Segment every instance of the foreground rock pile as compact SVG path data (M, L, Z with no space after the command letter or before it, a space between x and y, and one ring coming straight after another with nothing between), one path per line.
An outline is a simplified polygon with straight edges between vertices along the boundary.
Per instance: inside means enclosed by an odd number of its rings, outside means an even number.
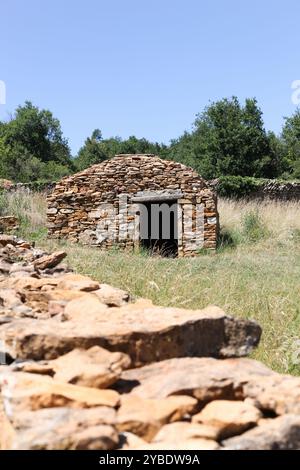
M62 262L66 254L62 251L48 254L13 236L1 235L0 240L0 351L3 364L0 368L1 399L0 404L0 449L263 449L296 449L300 447L300 379L275 373L261 364L245 357L259 342L261 330L255 322L232 318L216 307L209 307L203 310L190 310L158 307L144 299L132 300L126 292L74 273Z
M18 219L14 216L0 216L0 233L6 232L13 231L17 230L19 227Z

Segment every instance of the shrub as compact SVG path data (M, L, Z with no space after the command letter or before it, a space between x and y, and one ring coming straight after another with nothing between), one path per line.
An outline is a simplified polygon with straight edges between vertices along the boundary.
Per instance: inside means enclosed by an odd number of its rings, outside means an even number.
M237 198L244 197L249 195L256 190L263 184L264 180L257 179L252 177L232 176L223 176L219 178L217 188L217 192L219 196L226 197Z
M268 230L257 211L251 210L244 215L242 219L242 233L247 242L255 242L261 239L266 237L268 233Z
M226 249L235 248L241 243L241 238L240 231L234 228L228 229L230 228L226 228L222 227L218 239L218 247L217 245L218 252L220 252Z

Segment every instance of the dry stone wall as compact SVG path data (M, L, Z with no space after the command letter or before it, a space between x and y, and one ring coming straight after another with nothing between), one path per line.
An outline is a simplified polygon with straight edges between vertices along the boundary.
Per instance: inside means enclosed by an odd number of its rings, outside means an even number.
M96 245L107 248L117 243L124 248L139 247L139 205L141 200L178 201L178 256L196 255L200 248L216 249L218 230L218 222L217 201L214 193L196 172L180 163L162 160L155 155L119 155L112 159L93 166L81 172L63 179L48 197L48 224L49 236L53 238L67 238L72 241Z
M268 198L277 200L290 201L300 201L300 183L294 182L282 182L274 180L269 180L260 186L257 192L253 193L253 198L257 198L264 199Z
M255 188L245 195L239 196L233 192L227 197L242 197L248 200L256 199L263 200L291 201L300 201L300 182L287 181L273 180L264 180L256 179L256 184ZM220 190L220 180L217 178L212 180L208 180L207 183L210 188L218 194Z
M252 320L231 317L215 305L201 310L160 307L145 299L132 299L129 293L73 272L63 261L66 255L63 251L47 253L12 235L0 235L0 450L53 450L170 449L174 450L271 449L300 449L300 378L276 373L258 362L247 357L259 343L262 328Z

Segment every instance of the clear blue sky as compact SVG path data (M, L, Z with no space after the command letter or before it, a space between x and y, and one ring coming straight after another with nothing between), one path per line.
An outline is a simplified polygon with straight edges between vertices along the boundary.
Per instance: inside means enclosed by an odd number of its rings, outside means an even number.
M28 99L38 106L49 108L61 121L64 134L68 137L74 154L96 126L102 130L104 137L119 135L124 138L134 135L165 143L190 128L196 113L200 112L209 102L227 96L236 95L241 99L256 96L263 110L266 128L279 132L284 116L292 114L296 109L291 100L291 82L300 78L300 2L296 0L253 0L246 2L238 0L82 0L2 0L0 4L0 80L5 81L7 90L6 105L0 105L0 119L4 119L18 105Z

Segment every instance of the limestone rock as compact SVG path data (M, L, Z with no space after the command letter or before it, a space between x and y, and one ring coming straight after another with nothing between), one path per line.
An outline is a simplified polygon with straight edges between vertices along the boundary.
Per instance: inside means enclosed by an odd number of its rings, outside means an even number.
M206 439L217 440L219 436L219 432L217 428L212 426L184 421L176 422L164 425L160 430L155 436L152 442L180 443L180 442L192 439Z
M45 297L49 302L53 300L54 301L64 301L68 302L72 300L77 299L84 296L88 299L90 294L88 294L83 291L59 289L48 284L45 284L41 289Z
M126 304L129 300L129 295L126 291L112 287L112 286L105 284L100 284L100 289L94 292L103 303L111 307L119 307Z
M67 304L67 302L63 300L52 300L48 302L48 312L50 317L51 317L64 314L65 308Z
M152 442L145 445L139 446L134 448L134 450L178 450L218 450L219 446L217 442L208 439L194 438L196 439L191 439L173 442Z
M71 383L71 384L102 389L107 388L115 382L120 376L123 370L130 367L130 358L126 354L117 352L110 352L97 346L95 346L87 350L82 350L76 349L54 360L46 362L27 362L15 365L15 369L31 373L47 375L51 375L56 381Z
M42 290L46 286L50 286L52 287L57 286L58 280L52 277L47 278L43 278L28 276L28 272L26 277L13 277L7 278L1 282L1 288L12 288L18 291L22 291Z
M9 273L11 275L17 273L19 274L20 272L25 273L25 272L30 273L30 274L35 272L34 267L31 265L26 265L26 263L22 262L19 263L17 262L11 265Z
M287 413L291 413L300 414L300 378L291 376L273 373L272 377L262 377L259 381L252 380L244 384L244 395L256 401L256 406L264 410L269 410L279 415Z
M256 407L249 403L240 401L216 400L207 404L201 412L193 416L193 423L202 423L208 426L214 427L217 431L221 439L239 434L256 425L262 416L262 414Z
M0 450L7 450L107 450L115 448L118 443L118 434L113 425L115 420L115 412L112 408L102 407L104 406L87 409L55 408L47 408L34 411L25 411L16 413L8 416L4 413L0 413L0 423L1 427L0 440Z
M213 358L175 358L144 366L140 368L132 369L122 372L121 381L116 384L116 388L120 393L129 392L143 398L164 398L168 396L179 394L188 394L194 396L203 404L216 399L243 399L243 389L244 385L251 380L258 381L265 377L277 377L277 374L258 362L247 358L218 360ZM297 382L299 379L294 378Z
M17 244L16 237L12 235L2 234L0 234L0 246L4 247L9 244L11 245L15 245Z
M0 331L5 337L4 353L8 353L12 358L25 359L52 359L75 348L81 348L86 349L94 345L98 345L110 350L124 352L130 355L133 366L137 366L174 357L191 356L208 356L221 357L242 356L248 353L258 344L261 332L260 327L254 322L230 317L217 307L211 307L201 310L188 310L176 308L148 307L138 301L119 308L109 308L101 303L94 294L90 293L86 309L84 298L80 298L70 302L65 309L66 316L74 320L59 322L52 320L18 320L0 327Z
M67 406L71 408L86 408L100 406L116 407L119 402L119 398L118 393L112 390L99 390L91 388L68 384L53 380L52 378L36 374L21 372L13 372L9 371L0 373L0 384L2 397L6 408L14 412L23 411L34 411L43 408L63 407Z
M3 260L1 260L0 263L0 275L6 275L10 272L11 266L7 261Z
M39 270L43 270L47 268L52 268L57 266L66 256L67 255L65 251L58 251L48 255L42 256L42 257L35 260L34 263L34 267Z
M58 289L71 290L76 290L88 292L93 291L99 289L99 283L86 276L78 274L70 273L66 274L60 278L57 287Z
M5 307L12 308L12 309L17 306L22 305L21 295L13 289L0 289L0 300L1 306Z
M19 227L19 222L16 216L1 216L0 219L0 230L1 232L6 231L4 232L9 232L17 230Z
M254 400L255 406L262 410L268 410L277 414L291 413L300 414L300 378L296 377L280 375L258 362L247 358L218 360L213 358L177 358L168 360L123 372L120 381L115 384L115 388L122 393L126 392L144 398L163 398L177 394L188 394L197 398L202 405L214 400L243 400L247 398Z
M142 446L147 445L147 442L138 436L130 432L124 431L126 432L123 432L119 433L119 441L118 450L129 450Z
M287 414L270 420L264 424L248 431L239 436L233 437L222 442L222 444L226 449L235 450L300 450L300 415Z
M96 295L92 294L86 294L86 295L78 297L72 300L67 304L64 312L66 320L83 323L88 321L91 325L100 318L100 314L107 314L108 307L103 303L100 300Z
M121 396L121 405L117 414L117 429L122 432L128 431L148 441L150 441L162 426L167 423L179 420L193 412L197 405L197 401L191 397L185 396L176 396L158 400L150 400L128 395Z

